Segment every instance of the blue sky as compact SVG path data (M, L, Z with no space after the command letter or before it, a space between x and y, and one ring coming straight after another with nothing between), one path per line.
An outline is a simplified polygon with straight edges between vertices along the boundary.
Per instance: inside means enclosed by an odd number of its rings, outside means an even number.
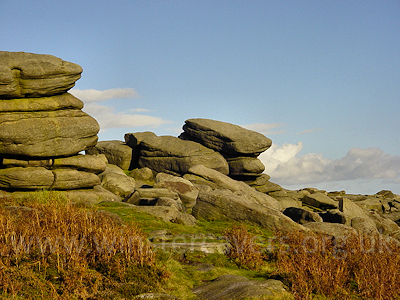
M179 135L186 118L209 118L241 125L263 133L273 140L274 146L260 156L272 181L291 189L309 186L330 190L345 190L353 193L370 194L386 188L400 194L400 1L234 1L124 1L120 0L108 1L0 0L0 22L1 50L51 54L81 65L85 71L72 92L85 102L85 110L99 121L101 127L100 140L123 139L124 133L150 130L159 135Z

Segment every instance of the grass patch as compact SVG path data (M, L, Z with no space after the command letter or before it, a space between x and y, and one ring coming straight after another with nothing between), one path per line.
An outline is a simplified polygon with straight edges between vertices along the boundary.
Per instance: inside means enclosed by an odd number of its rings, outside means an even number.
M136 224L122 224L111 215L100 211L83 209L77 207L56 193L46 192L37 196L15 201L7 200L0 204L0 251L1 255L0 282L1 297L9 298L36 299L40 298L57 299L109 299L127 298L145 292L161 290L161 284L169 275L155 263L155 254L147 241L146 236Z

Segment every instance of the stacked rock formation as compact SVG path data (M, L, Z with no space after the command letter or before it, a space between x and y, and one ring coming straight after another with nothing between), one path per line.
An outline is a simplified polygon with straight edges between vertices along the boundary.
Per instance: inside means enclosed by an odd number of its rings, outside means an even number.
M79 155L78 153L96 144L99 126L96 120L82 111L84 103L67 92L80 77L82 70L80 66L50 55L44 55L19 52L8 52L0 51L0 188L7 191L51 189L56 190L67 190L85 188L90 188L101 183L97 174L105 170L105 163L102 159L94 156Z
M180 136L181 139L194 141L199 143L220 153L227 161L229 165L229 176L238 180L243 181L263 192L282 189L278 186L269 182L270 177L266 174L262 174L265 168L263 164L257 157L272 145L272 140L259 133L230 123L213 120L199 119L187 119L183 128L184 132Z

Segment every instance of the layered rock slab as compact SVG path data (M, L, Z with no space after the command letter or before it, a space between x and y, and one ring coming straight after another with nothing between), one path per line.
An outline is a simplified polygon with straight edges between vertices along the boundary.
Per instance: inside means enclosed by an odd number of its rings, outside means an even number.
M133 149L125 143L121 141L115 140L111 140L109 141L102 141L98 142L95 146L86 150L85 153L90 155L103 154L107 157L108 163L115 165L119 167L124 170L132 169L132 157Z
M0 187L10 192L15 191L50 189L57 190L89 189L100 184L100 180L97 174L105 170L105 163L99 158L89 157L76 154L96 144L99 126L96 120L82 111L83 102L67 92L80 77L82 70L80 66L49 55L41 55L29 53L0 51Z
M51 55L27 53L23 52L14 52L0 51L0 98L42 97L43 96L49 96L65 92L73 87L76 81L81 77L82 69L79 65L66 61Z
M42 111L28 112L5 112L0 114L0 155L15 155L35 157L68 156L76 154L96 144L99 127L97 121L90 116L80 110L74 109L72 110Z
M233 193L232 191L219 189L209 192L200 191L199 194L196 205L192 208L192 214L198 219L214 220L225 219L229 219L237 221L247 222L267 228L273 231L288 232L295 230L296 231L307 231L302 225L298 224L288 217L276 209L260 204L253 200L248 198L242 193Z
M139 165L142 167L147 167L157 172L164 172L168 171L172 173L183 175L194 165L201 164L225 174L229 174L229 168L227 162L222 155L198 143L191 141L182 140L178 138L170 136L160 136L156 137L148 138L140 142L140 152Z
M189 139L197 142L217 151L236 156L247 155L257 155L265 151L271 146L272 142L270 139L259 133L233 124L209 119L187 119L183 127L184 133L183 138Z

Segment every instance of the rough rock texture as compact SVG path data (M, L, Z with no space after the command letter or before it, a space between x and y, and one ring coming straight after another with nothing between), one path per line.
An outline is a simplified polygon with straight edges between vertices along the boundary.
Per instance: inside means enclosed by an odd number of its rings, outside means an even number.
M268 228L273 231L289 232L293 230L302 231L307 231L306 229L292 220L276 209L262 205L253 200L249 200L244 194L233 193L232 191L219 189L209 192L200 191L196 205L192 208L192 213L197 219L200 218L208 220L229 219L240 221L244 221L259 225Z
M320 212L319 215L323 220L325 222L332 223L346 224L350 223L348 222L345 214L339 210L337 209L332 209L324 212Z
M191 140L199 143L222 154L229 164L229 176L236 177L240 180L245 180L249 177L253 178L261 175L265 168L261 161L256 157L261 153L269 148L273 142L270 139L259 133L244 128L239 126L224 122L207 119L190 119L185 121L183 128L184 132L179 137L184 140Z
M365 220L365 223L368 223L368 227L372 227L370 228L377 227L371 218L370 213L366 210L362 208L358 205L352 201L346 198L343 198L339 200L339 210L343 212L346 216L346 221L347 219L346 225L351 225L352 227L353 219L356 218L360 218Z
M146 140L156 138L157 136L155 133L147 131L147 132L127 133L124 135L125 143L133 149L139 146L141 142Z
M97 156L83 155L78 155L74 156L57 158L54 159L52 164L53 168L66 168L66 167L79 170L93 173L97 174L103 172L106 168L106 164L103 159Z
M98 142L95 146L86 150L85 153L89 155L103 154L107 157L108 163L116 165L124 170L129 170L133 168L132 163L132 157L133 149L121 141L115 140L109 141L102 141Z
M171 191L176 192L183 203L189 208L193 207L196 203L197 198L199 193L199 189L193 185L190 181L183 178L164 173L159 173L156 177L156 182L153 188L166 188Z
M257 158L253 157L246 157L240 156L242 157L235 157L231 158L225 157L229 165L229 175L232 176L256 176L262 173L265 169L265 167L261 161Z
M135 180L131 177L128 176L124 174L109 173L103 176L102 175L101 186L119 196L123 198L130 194L135 190L136 184Z
M259 133L236 125L224 122L207 119L190 119L185 121L185 125L183 127L185 134L182 138L186 138L200 143L214 150L235 156L245 155L254 155L256 156L266 150L271 146L272 142L270 139Z
M303 200L303 203L310 205L310 206L322 209L331 209L338 208L338 202L337 202L333 200L329 197L321 193L317 192L318 193L315 193L304 196Z
M0 112L18 112L51 111L63 109L83 109L83 102L69 93L63 93L65 94L56 95L48 97L36 98L27 98L5 99L0 99Z
M287 207L283 212L283 214L287 216L293 220L294 221L300 224L303 224L311 222L323 222L322 218L316 213L301 208L295 207Z
M0 51L0 98L7 98L34 97L49 96L65 92L74 86L75 82L80 78L82 72L82 68L76 64L64 61L61 59L50 55L26 53L22 52L12 52Z
M57 190L70 190L75 189L90 188L96 185L100 185L100 180L98 176L92 173L70 169L56 169L52 171L54 175L54 182L51 188Z
M81 202L91 204L96 204L105 201L109 201L116 202L121 201L121 198L112 193L98 185L92 188L86 189L82 189L63 191L54 191L58 194L67 198L73 202ZM22 191L10 192L0 191L0 199L12 198L15 199L22 199L36 195L37 195L38 191Z
M194 288L193 291L200 299L211 300L222 300L229 299L233 300L240 299L292 299L292 296L286 291L282 282L277 280L271 279L261 281L259 280L250 280L245 277L237 275L227 274L228 275L223 275L204 285Z
M235 180L223 174L212 169L206 167L202 165L197 165L189 168L189 173L204 178L204 183L211 182L215 188L215 186L221 189L228 189L232 191L241 192L243 193L255 203L266 206L274 208L279 210L280 206L279 202L273 198L267 195L257 191L249 186L243 182Z
M100 179L96 174L104 171L105 167L104 161L97 157L89 157L76 154L96 144L99 125L96 120L82 111L83 102L67 92L80 77L82 70L80 66L62 60L53 56L18 52L8 52L0 51L0 187L10 192L14 191L50 189L56 190L89 189L100 184Z
M96 144L99 127L97 121L90 116L78 109L72 109L70 110L42 111L34 112L8 112L0 113L0 155L15 155L35 157L68 156L76 154Z
M202 164L218 171L224 174L228 174L229 170L228 164L222 155L195 142L182 140L178 138L170 136L161 136L148 139L146 139L140 143L141 150L140 152L139 165L142 167L147 167L157 172L163 172L168 171L173 173L182 175L188 172L189 168L198 164Z
M313 232L320 233L335 237L336 238L345 238L352 235L357 235L357 231L351 227L343 224L333 223L318 222L315 222L311 223L307 223L302 226L304 226L309 229L313 231Z
M53 185L54 181L54 177L53 172L42 167L30 167L26 168L18 167L12 168L0 169L0 188L9 189L21 190L22 189L30 190L41 189L48 189Z

